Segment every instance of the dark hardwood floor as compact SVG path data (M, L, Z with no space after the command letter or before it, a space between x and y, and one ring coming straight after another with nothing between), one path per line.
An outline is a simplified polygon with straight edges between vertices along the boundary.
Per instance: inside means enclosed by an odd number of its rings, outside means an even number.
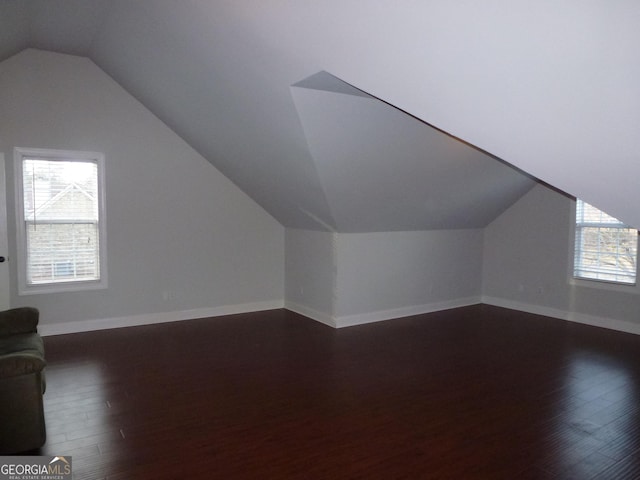
M335 330L284 310L46 338L48 387L45 398L48 439L40 454L72 455L75 479L576 479L640 479L640 337L487 306L476 306L385 322Z

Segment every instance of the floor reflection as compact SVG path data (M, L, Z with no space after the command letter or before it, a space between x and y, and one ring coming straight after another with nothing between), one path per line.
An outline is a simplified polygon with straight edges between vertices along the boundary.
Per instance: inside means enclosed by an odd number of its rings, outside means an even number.
M47 442L41 450L42 455L61 455L67 452L76 452L82 456L100 454L95 437L100 436L100 440L118 439L118 429L113 416L113 408L114 390L109 382L105 381L104 366L98 362L80 361L82 362L63 362L48 366L46 371L47 387L44 397L45 419L47 430Z
M629 370L628 366L608 354L586 350L580 350L570 355L567 363L565 381L558 398L559 403L558 416L554 419L555 435L558 445L553 451L553 459L542 464L544 469L556 475L572 475L576 478L591 478L595 472L604 471L640 447L638 440L638 408L640 397L635 373Z

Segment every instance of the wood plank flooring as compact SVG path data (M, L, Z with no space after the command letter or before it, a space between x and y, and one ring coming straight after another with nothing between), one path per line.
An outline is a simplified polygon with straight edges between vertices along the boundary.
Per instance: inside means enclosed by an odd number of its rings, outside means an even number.
M48 386L45 401L48 441L38 454L72 455L75 479L596 479L640 479L640 337L481 305L386 322L335 330L284 310L46 338Z

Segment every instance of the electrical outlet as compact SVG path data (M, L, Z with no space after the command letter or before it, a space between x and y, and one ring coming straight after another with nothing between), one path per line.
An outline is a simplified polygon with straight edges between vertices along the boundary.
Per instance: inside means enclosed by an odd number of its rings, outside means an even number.
M164 292L163 290L162 296L164 301L172 301L176 299L177 297L177 295L175 291L169 290L165 290Z

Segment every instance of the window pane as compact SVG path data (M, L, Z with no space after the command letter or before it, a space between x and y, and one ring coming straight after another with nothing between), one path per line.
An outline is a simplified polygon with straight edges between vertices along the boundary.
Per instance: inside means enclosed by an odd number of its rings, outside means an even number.
M27 270L29 283L58 282L88 280L98 280L100 276L99 259L98 228L97 224L29 224L27 230L28 261Z
M577 223L604 223L622 225L624 224L617 219L611 216L591 205L585 202L578 200L576 213L577 215Z
M98 221L98 199L97 164L93 162L65 161L58 161L31 159L26 159L23 164L24 218L28 221L77 220Z

